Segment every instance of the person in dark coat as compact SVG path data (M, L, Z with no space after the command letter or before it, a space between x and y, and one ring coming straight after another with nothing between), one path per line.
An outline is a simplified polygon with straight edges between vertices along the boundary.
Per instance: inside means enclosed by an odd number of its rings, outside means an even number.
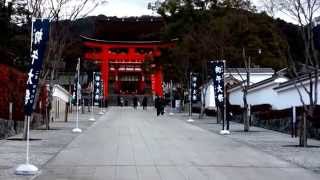
M164 115L165 101L166 100L162 97L160 97L160 111L161 115Z
M147 98L148 97L144 96L142 102L143 110L146 110L147 108Z
M133 105L134 109L137 109L138 103L138 98L135 96L134 95L133 101Z
M155 101L155 107L157 112L157 116L159 116L161 112L161 102L159 101L161 101L159 97L160 96L156 96Z

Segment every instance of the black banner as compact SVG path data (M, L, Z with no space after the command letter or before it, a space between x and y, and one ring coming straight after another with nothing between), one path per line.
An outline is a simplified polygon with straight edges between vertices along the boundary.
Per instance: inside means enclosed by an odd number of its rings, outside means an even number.
M316 49L320 50L320 20L317 20L315 23L315 25L313 29L314 44Z
M190 83L191 89L191 98L193 103L194 101L194 103L198 101L199 101L201 96L200 97L199 84L199 78L197 73L192 73L191 71L190 76L191 85Z
M33 111L33 107L37 88L39 80L40 72L42 68L43 61L46 48L46 44L49 38L49 29L50 23L48 19L33 19L32 22L32 36L31 57L31 63L30 68L28 72L28 76L26 92L25 99L25 114L30 117Z
M94 84L94 104L96 105L100 105L102 96L102 86L103 88L101 77L101 73L99 72L94 72L94 78L93 76Z
M81 104L80 101L81 103L81 97L82 99L81 94L81 85L82 84L78 83L78 78L76 74L74 81L74 82L73 97L72 95L73 99L73 104L76 105L77 105L77 101L78 99L78 103Z
M213 75L212 73L212 75L214 87L215 97L216 106L222 108L224 107L224 72L225 62L223 61L211 61L210 63Z

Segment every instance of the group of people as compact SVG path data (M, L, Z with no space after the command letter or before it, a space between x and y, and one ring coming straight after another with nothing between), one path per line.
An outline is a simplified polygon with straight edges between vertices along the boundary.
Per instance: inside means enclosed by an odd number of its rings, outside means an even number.
M157 116L162 115L164 115L164 111L166 103L164 98L159 96L156 96L155 100L155 104L154 104L156 109L157 115ZM128 100L123 98L124 97L118 97L118 106L128 106ZM139 101L138 97L134 96L132 99L132 104L134 109L138 109L137 108L140 104L139 105ZM145 95L142 100L141 107L142 105L144 111L145 109L146 111L148 103L148 99Z
M129 103L128 100L118 96L118 106L128 106ZM136 109L139 104L139 101L137 97L135 95L132 100L132 104L135 109ZM144 110L148 109L147 108L148 102L147 97L143 97L142 102L142 104L141 104Z

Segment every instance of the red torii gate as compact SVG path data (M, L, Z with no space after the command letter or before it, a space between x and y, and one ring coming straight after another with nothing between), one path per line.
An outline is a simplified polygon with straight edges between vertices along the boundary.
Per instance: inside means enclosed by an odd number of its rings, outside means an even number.
M84 57L86 60L93 61L100 64L100 67L104 84L104 96L107 97L109 96L109 81L110 71L115 74L115 80L118 81L118 73L121 69L124 73L128 73L132 71L143 71L141 66L144 61L157 57L161 56L161 49L166 48L174 48L176 39L169 42L155 41L111 41L99 40L86 37L82 36L86 50ZM151 82L151 87L153 95L163 96L163 87L162 89L163 80L162 67L156 67L156 71L152 74L150 78ZM114 64L121 65L131 65L133 68L120 68L116 69L112 67ZM144 83L145 78L143 74L140 80Z

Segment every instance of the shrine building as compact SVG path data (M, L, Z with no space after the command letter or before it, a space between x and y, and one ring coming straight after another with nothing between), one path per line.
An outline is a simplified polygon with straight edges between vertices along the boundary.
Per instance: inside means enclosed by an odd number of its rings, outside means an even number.
M171 48L175 46L174 40L169 42L153 41L110 41L94 39L82 36L86 50L84 55L84 59L99 64L104 84L104 96L107 98L112 95L154 95L163 96L163 90L162 86L163 82L163 75L161 66L150 63L145 63L151 65L154 72L150 73L146 73L143 65L146 61L150 61L155 57L159 57L161 54L161 49L166 48Z

